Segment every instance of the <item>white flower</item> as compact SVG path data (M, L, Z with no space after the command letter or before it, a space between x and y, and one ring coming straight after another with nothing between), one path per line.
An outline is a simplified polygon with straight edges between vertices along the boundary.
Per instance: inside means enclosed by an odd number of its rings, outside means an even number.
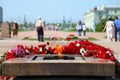
M11 48L10 50L7 52L11 52Z
M42 52L43 51L41 47L39 50L39 52Z
M29 52L26 48L26 52L29 53Z
M88 52L84 50L86 49L82 48L81 47L80 52L82 55L83 57L84 55L85 54Z
M81 44L77 43L76 46L79 47L80 45Z

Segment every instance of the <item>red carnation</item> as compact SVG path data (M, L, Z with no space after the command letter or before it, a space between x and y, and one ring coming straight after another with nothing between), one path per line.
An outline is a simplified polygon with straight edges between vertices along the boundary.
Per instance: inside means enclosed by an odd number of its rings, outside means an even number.
M4 80L4 76L0 76L0 80Z
M68 37L66 39L67 41L71 41L69 40L72 38Z
M113 56L108 59L114 62L116 61L115 56L114 58Z

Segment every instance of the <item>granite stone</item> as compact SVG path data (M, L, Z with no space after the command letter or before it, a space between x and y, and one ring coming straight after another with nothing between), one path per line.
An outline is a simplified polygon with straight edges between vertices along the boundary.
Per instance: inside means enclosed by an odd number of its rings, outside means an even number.
M1 26L1 37L4 38L11 38L11 31L10 26L8 22L3 22Z
M115 76L115 64L112 62L108 60L104 60L96 58L91 58L93 57L87 58L86 57L84 61L80 56L76 55L71 55L69 56L74 56L75 58L75 60L66 60L62 59L54 60L43 60L44 56L47 56L45 55L34 55L29 57L28 56L24 58L15 58L8 60L4 62L3 61L2 67L3 65L2 74L5 75L9 75L13 76L11 75L22 76L49 76L66 75L85 76ZM37 58L36 59L32 59L35 57L37 56ZM54 56L52 55L46 55L49 56Z

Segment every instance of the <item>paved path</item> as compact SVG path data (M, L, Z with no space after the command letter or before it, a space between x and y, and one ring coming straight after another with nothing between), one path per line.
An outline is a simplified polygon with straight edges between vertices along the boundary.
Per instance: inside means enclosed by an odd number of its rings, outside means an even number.
M9 39L0 40L0 54L1 54L16 46L17 44L30 45L36 45L41 43L37 41L33 41L21 40L28 37L36 37L36 35L37 35L35 31L26 31L24 32L19 32L18 36L15 38L11 37L13 38ZM120 42L108 42L106 38L105 40L106 33L104 31L103 33L99 32L93 33L95 32L88 32L87 35L87 37L93 37L100 40L96 41L93 41L93 43L94 43L107 47L105 48L110 48L111 49L115 52L117 56L115 57L119 58L120 61L120 54L119 56L120 52ZM77 32L68 32L54 31L45 31L45 36L48 35L60 37L65 37L69 35L69 34L73 34L77 36Z

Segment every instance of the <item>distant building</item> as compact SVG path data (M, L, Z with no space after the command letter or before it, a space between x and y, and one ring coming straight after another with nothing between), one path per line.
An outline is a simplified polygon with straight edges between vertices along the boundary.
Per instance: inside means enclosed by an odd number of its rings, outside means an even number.
M3 11L1 6L0 9L0 26L3 21Z
M84 21L87 27L88 28L93 30L96 31L96 26L101 20L102 19L107 18L111 18L109 17L114 18L116 16L118 16L120 19L120 6L102 6L98 8L96 7L92 10L89 11L84 14Z

